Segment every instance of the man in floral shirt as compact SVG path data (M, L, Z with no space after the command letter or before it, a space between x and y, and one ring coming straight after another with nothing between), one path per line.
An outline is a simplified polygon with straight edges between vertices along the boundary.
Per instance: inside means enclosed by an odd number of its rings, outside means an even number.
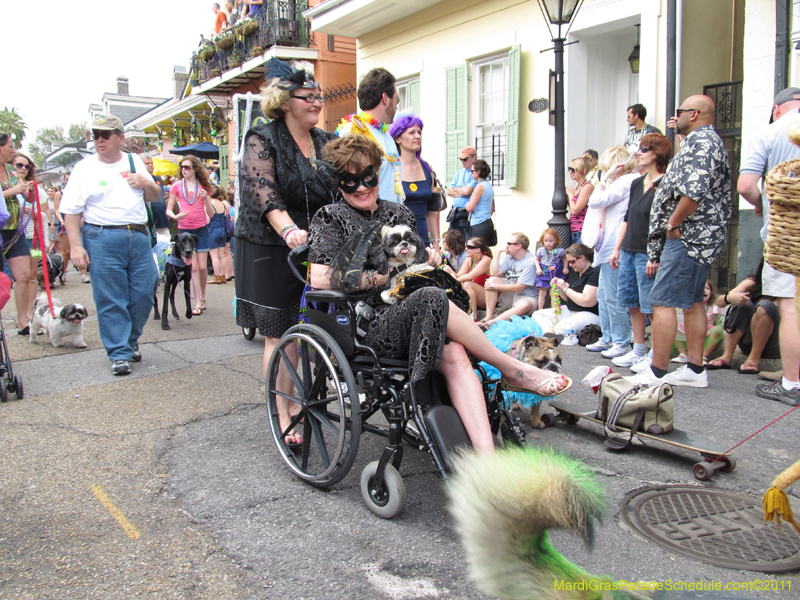
M731 214L731 175L723 142L713 127L715 107L710 97L700 95L687 98L676 112L675 132L686 136L658 186L651 212L649 234L647 275L655 277L650 299L653 309L653 359L651 367L633 379L652 386L667 382L676 386L708 387L708 379L703 364L703 347L707 329L707 318L703 300L710 267L724 245L727 227ZM688 364L668 376L668 364L677 329L676 307L683 309L687 343Z

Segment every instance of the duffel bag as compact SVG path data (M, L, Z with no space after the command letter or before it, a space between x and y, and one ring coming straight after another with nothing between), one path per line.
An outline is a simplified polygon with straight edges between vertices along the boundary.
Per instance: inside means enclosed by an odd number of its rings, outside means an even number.
M632 439L634 431L641 431L656 435L668 432L673 429L674 414L673 409L673 390L671 385L665 383L657 386L648 386L634 383L617 373L611 373L602 379L600 386L597 418L603 422L607 437L619 438L617 425L631 430L627 443Z

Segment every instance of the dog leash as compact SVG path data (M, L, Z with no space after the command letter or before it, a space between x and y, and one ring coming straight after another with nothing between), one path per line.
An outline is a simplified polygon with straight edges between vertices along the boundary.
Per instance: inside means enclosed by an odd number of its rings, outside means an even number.
M48 268L49 266L46 253L46 243L43 243L43 230L41 209L38 192L38 186L34 186L32 193L33 204L31 214L34 218L34 243L42 252L42 260L45 289L52 318L56 318L55 310L53 306Z

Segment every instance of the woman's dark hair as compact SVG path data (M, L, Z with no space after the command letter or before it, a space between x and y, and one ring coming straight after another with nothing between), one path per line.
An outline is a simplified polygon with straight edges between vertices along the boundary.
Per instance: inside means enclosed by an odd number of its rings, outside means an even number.
M465 239L463 233L457 230L447 230L442 235L442 241L454 255L459 256L465 249Z
M19 177L20 180L31 181L35 181L36 177L35 174L36 170L36 166L32 159L28 156L20 151L17 151L11 156L12 164L15 159L20 157L26 159L30 167L24 177Z
M483 255L487 255L491 258L493 258L492 250L487 246L486 242L483 238L479 237L475 237L469 239L467 243L474 246L478 247Z
M216 185L212 183L211 193L211 197L218 200L223 201L228 201L228 195L225 189L221 186Z
M671 142L666 136L656 133L652 133L641 137L640 146L647 146L651 148L656 158L656 166L659 173L665 173L670 160L672 156L673 147Z
M578 257L586 257L589 262L593 262L594 258L594 250L584 244L580 243L576 243L567 248L566 253Z
M479 173L479 178L486 178L490 175L491 171L490 167L486 161L482 159L477 159L473 164L473 169L477 169Z
M361 110L364 111L371 110L380 104L384 93L391 98L395 92L395 85L396 79L389 71L384 68L375 68L366 73L359 82L357 93L358 102Z

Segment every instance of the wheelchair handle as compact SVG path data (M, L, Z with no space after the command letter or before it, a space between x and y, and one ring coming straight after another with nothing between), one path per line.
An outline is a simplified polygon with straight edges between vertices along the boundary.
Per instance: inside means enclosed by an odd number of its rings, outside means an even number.
M300 257L302 258L303 253L307 253L309 248L307 244L303 244L290 250L287 259L290 267L297 279L304 283L306 282L306 277L300 273L295 262ZM300 259L298 262L302 262Z

